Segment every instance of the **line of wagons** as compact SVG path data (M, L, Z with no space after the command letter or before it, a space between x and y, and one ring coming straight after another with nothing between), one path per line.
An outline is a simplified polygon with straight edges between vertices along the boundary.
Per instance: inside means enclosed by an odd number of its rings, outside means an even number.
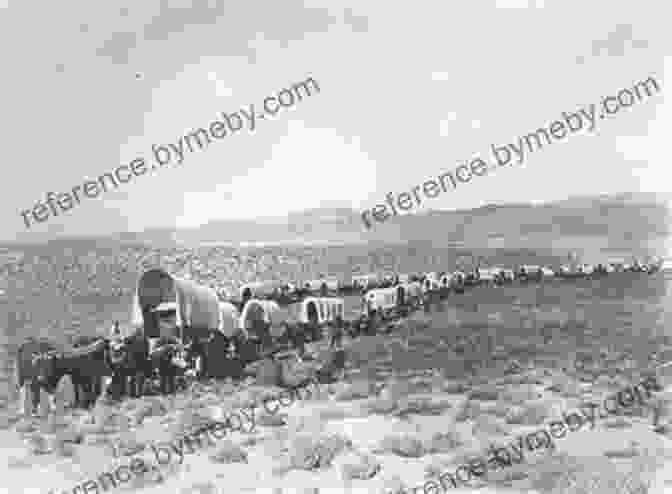
M330 346L339 346L342 335L347 332L351 337L380 330L383 322L417 309L435 295L444 296L452 291L460 293L468 287L484 284L502 285L516 281L539 281L549 277L573 279L623 271L654 273L660 264L583 266L576 268L562 267L555 271L545 267L526 265L514 270L502 268L480 268L472 272L428 273L421 275L357 275L346 285L335 280L315 280L299 286L277 282L259 282L241 287L240 301L221 301L214 289L174 276L162 269L149 269L139 278L132 308L132 326L137 329L132 335L111 334L107 337L81 337L68 346L51 341L28 339L19 348L16 361L16 381L26 413L35 413L40 392L48 395L51 408L55 407L54 394L60 380L66 375L70 375L75 391L74 406L89 408L103 392L115 397L139 396L153 390L166 394L174 393L179 384L185 385L187 377L242 378L247 365L287 348L296 348L301 355L306 343L330 337ZM356 293L361 295L361 311L354 320L346 319L344 294Z
M615 273L627 272L652 274L660 269L661 261L642 263L636 260L632 263L616 262L594 264L562 265L556 268L537 265L521 265L513 269L501 267L479 267L470 272L433 272L413 275L403 274L390 274L382 275L377 273L356 275L346 282L337 278L323 278L295 283L288 283L280 281L261 281L245 284L239 288L239 296L243 300L247 297L271 298L281 303L291 303L310 295L318 293L322 296L333 295L363 294L367 290L394 286L415 281L422 282L424 292L449 288L458 290L467 286L487 284L502 285L515 282L542 281L549 278L566 279L586 278Z

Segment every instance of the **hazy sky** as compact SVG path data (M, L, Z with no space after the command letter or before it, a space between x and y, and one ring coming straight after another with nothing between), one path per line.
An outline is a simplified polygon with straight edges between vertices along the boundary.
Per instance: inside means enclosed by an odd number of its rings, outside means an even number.
M31 208L50 191L62 192L142 156L149 161L153 144L174 142L189 130L206 126L222 111L235 111L312 75L322 90L274 119L261 122L253 134L239 132L186 157L182 164L145 175L32 228L78 234L200 224L212 219L279 215L295 210L335 204L370 207L383 201L386 192L403 192L478 155L487 156L490 143L505 144L559 118L562 111L575 111L654 74L662 84L662 93L599 123L594 135L575 135L536 152L523 167L502 169L433 199L427 207L448 209L474 207L484 203L560 199L570 195L632 191L670 191L669 131L671 98L665 80L672 71L668 2L524 0L382 2L378 1L162 1L114 2L98 0L0 0L4 173L2 201L3 238L10 239L26 228L18 211Z

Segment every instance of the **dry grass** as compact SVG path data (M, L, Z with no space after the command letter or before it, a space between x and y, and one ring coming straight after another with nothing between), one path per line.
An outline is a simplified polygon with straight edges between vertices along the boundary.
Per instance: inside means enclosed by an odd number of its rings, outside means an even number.
M336 456L345 450L351 448L352 444L348 439L335 435L315 437L316 436L300 435L292 440L288 454L291 467L298 469L311 470L325 468L329 467Z
M545 494L646 494L648 490L648 484L643 473L634 470L624 473L618 470L613 462L603 457L590 457L580 458L557 454L535 465L530 473L534 488Z
M389 453L408 458L419 458L427 454L423 442L419 439L406 435L401 436L388 436L383 439L378 448L373 452L378 453Z

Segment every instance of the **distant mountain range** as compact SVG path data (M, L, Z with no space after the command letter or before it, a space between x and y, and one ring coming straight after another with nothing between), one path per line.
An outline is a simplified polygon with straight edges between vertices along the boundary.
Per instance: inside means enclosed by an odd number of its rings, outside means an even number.
M583 238L598 238L609 244L625 248L668 236L672 233L670 228L672 196L647 193L624 193L615 195L577 197L551 203L486 205L475 209L450 211L431 210L420 213L393 217L366 230L358 211L342 207L313 209L290 214L285 219L217 220L197 227L180 229L156 228L137 233L125 233L113 235L111 240L136 243L200 245L204 244L239 245L262 244L307 244L404 243L411 240L456 247L486 246L491 247L553 247L573 244Z

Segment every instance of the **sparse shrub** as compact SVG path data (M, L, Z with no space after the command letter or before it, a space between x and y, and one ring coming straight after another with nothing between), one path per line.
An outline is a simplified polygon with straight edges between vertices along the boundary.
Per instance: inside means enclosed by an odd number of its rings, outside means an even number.
M226 464L233 463L247 463L248 459L247 453L239 446L229 440L223 440L220 444L216 452L210 456L210 461L217 463L222 463Z
M553 494L559 494L569 492L579 494L646 494L648 490L648 483L643 477L642 473L634 469L628 472L621 472L612 461L605 457L572 457L565 454L557 454L545 458L535 465L535 469L531 471L532 485L537 491Z
M81 431L74 428L68 428L66 429L60 430L56 433L55 437L57 441L65 443L67 442L77 444L81 444L84 439L84 435Z
M415 398L400 400L398 405L398 409L395 413L395 415L403 417L413 414L420 415L441 415L446 410L452 407L452 406L449 402L445 401L434 400L430 398Z
M449 432L435 433L429 440L425 442L424 448L429 454L444 453L451 453L464 444L457 431L447 431Z
M346 480L351 480L355 479L360 480L368 480L372 478L380 471L381 467L380 463L373 456L361 453L351 452L344 457L340 462L342 477Z
M469 386L462 382L454 381L450 380L443 382L440 386L440 390L446 393L453 394L461 394L469 392Z
M621 417L616 418L612 419L603 422L603 427L608 428L619 429L632 427L632 423Z
M481 415L475 418L475 422L473 426L473 433L476 437L480 434L487 436L494 435L506 435L511 432L509 428L498 419L490 415Z
M485 407L481 405L482 411L484 413L490 414L500 418L506 418L511 409L511 404L504 402L500 400L495 403L494 406Z
M289 452L290 467L298 469L311 470L329 467L333 459L341 452L347 448L351 447L350 441L339 436L313 436L301 435L292 441Z
M320 419L324 421L335 420L341 420L348 417L357 416L352 411L339 408L328 408L330 409L320 410L319 413Z
M495 401L500 397L500 391L493 387L483 387L481 388L474 389L469 392L468 396L470 400Z
M50 454L54 450L53 446L50 441L46 438L38 434L35 434L28 438L27 437L26 443L30 452L33 454L38 455Z
M265 411L262 411L256 418L257 425L269 427L278 427L286 425L286 416L279 414L272 414Z
M482 413L482 407L478 402L469 400L465 400L463 404L458 408L458 411L455 417L455 422L462 422L473 419L480 415Z
M198 483L188 487L183 488L178 492L181 494L217 494L219 491L215 484L211 482L205 483Z
M540 425L549 415L547 407L543 404L539 403L529 404L521 406L513 406L506 417L506 422L510 424L529 425Z
M73 443L67 442L57 442L56 445L56 451L58 455L65 457L72 457L76 456L77 452L77 448Z
M390 478L385 479L383 488L379 494L406 494L410 491L409 486L408 487L399 476L395 476Z
M424 456L426 452L424 447L422 441L404 434L403 436L386 436L381 442L379 447L375 452L388 453L392 453L402 457L417 458Z
M390 398L376 398L366 405L366 408L370 414L380 414L382 415L391 413L397 409L398 405L398 401Z
M138 408L134 413L133 416L137 424L142 424L142 423L146 417L159 416L163 416L168 412L167 408L161 400L157 399L150 399L148 400L143 400Z
M376 394L375 383L369 380L361 379L345 385L343 389L336 392L335 399L338 401L347 401L368 398Z
M529 401L540 399L542 395L536 388L534 385L524 385L517 389L509 389L501 392L501 400L515 404L523 404Z

